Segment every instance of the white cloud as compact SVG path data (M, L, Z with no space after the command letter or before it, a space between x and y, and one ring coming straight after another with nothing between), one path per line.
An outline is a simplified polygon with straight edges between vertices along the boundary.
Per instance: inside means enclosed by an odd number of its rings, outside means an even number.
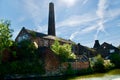
M77 31L73 33L72 34L69 39L71 40L75 38L74 37L78 34L79 34L79 31Z
M92 31L97 29L99 27L96 25L91 25L93 26L89 26L81 30L79 30L71 34L70 39L71 40L72 40L78 35L89 33Z
M60 3L56 5L59 6L61 3L62 8L64 6L68 6L66 7L70 8L76 5L76 6L79 5L79 7L84 5L89 1L87 0L57 0L57 3ZM77 4L78 3L80 4Z
M100 19L103 19L104 17L104 13L107 6L106 7L107 3L106 5L107 0L99 0L98 5L98 11L97 9L96 13Z
M75 5L78 0L62 0L60 1L66 5L66 6L71 7Z
M31 17L36 25L38 21L39 22L40 21L38 17L40 17L40 6L38 6L36 2L33 0L28 0L30 1L26 0L23 0L23 6L25 10L29 16L30 19Z
M108 15L109 18L110 16L110 19L113 19L119 16L120 16L120 8L116 8L116 9L109 10Z
M48 9L49 1L51 0L46 0L41 2L39 1L38 3L38 0L22 0L23 4L21 5L23 5L23 9L26 11L24 12L28 14L26 15L27 17L28 18L32 20L35 26L39 26L39 25L43 20L43 19L47 18L48 14ZM46 20L46 22L47 22L47 21Z
M82 33L87 33L92 31L96 29L97 29L98 26L96 25L97 26L94 25L92 26L90 26L82 30Z
M95 35L95 39L97 39L99 32L101 31L105 32L104 25L104 15L106 11L107 6L108 8L107 0L99 0L98 5L98 10L96 12L97 15L100 20L98 22L99 29L98 27L97 32Z
M70 15L72 16L66 19L61 22L58 22L57 24L57 28L62 27L67 27L65 26L69 27L73 27L78 26L85 24L88 25L86 23L90 22L88 23L91 24L89 23L98 19L97 18L94 14L93 16L93 13L86 13L88 14L80 15Z
M99 0L98 7L96 13L93 12L94 10L88 13L83 14L82 12L80 15L75 15L71 14L70 17L69 17L65 19L63 17L63 21L59 22L56 22L56 28L58 28L58 29L62 27L66 29L69 28L67 27L73 28L71 27L76 28L81 27L83 28L84 26L82 25L85 25L85 27L84 29L78 28L80 29L76 31L72 31L75 33L68 33L71 34L70 39L73 39L78 36L76 35L85 34L91 32L95 30L97 30L96 34L94 36L95 40L96 39L98 38L98 34L101 32L106 32L104 26L105 28L104 23L115 18L120 15L120 10L118 9L116 9L112 10L114 9L109 10L109 12L106 11L106 10L108 7L107 0ZM49 16L45 14L49 14L48 13L46 9L48 9L48 4L50 0L42 1L42 3L37 3L37 0L24 0L23 3L24 1L24 6L26 10L30 16L31 18L32 16L33 20L37 27L36 27L38 31L42 32L46 32L47 30L47 25L45 24L39 25L41 20L42 22L44 18ZM57 1L58 0L54 1L55 5L55 8L57 12L57 9L60 14L62 10L63 12L64 7L66 6L70 8L75 5L77 5L78 1L80 6L84 5L89 1L87 0L61 0ZM63 31L59 31L59 33L56 33L60 35L62 32ZM46 11L47 13L44 12ZM58 15L61 16L63 15ZM46 20L48 19L47 17ZM65 28L66 26L67 28ZM60 3L61 2L63 3Z
M98 19L96 15L92 15L95 13L87 13L83 15L73 15L70 17L61 22L58 22L56 27L59 28L64 27L64 28L68 27L66 28L71 27L72 28L73 27L78 29L80 29L71 34L70 38L68 38L72 40L73 39L78 35L88 33L96 29L97 27L96 22ZM86 26L83 26L84 25Z

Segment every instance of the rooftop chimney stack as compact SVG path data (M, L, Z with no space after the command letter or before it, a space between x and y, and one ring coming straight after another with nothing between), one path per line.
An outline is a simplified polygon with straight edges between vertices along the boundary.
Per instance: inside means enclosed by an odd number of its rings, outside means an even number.
M99 40L95 40L95 43L93 48L95 49L99 49L100 47Z
M49 14L48 27L48 35L51 35L56 36L55 29L55 20L54 9L54 5L51 1L51 3L49 3Z

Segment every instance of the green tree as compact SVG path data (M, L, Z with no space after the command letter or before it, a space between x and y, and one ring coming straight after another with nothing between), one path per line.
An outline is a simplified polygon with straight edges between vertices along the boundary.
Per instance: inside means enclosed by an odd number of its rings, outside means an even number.
M12 68L11 72L12 70L14 73L18 72L16 73L24 74L28 74L33 73L37 74L37 73L41 74L44 73L44 67L43 63L40 59L37 53L37 49L32 41L28 40L24 40L20 42L19 41L18 46L19 52L17 52L18 59L14 64L14 61L12 65L11 63L11 68Z
M112 54L111 54L110 58L111 62L116 66L114 67L120 68L120 55L116 53Z
M76 57L76 56L71 50L71 45L67 44L60 45L60 43L56 40L51 47L52 51L57 55L59 56L61 62L64 62L70 59L75 59Z
M105 69L104 64L104 59L100 56L102 55L96 55L98 56L94 57L94 59L93 63L94 61L93 65L93 69L97 72L104 72Z
M34 47L34 43L33 43L29 40L24 40L19 43L18 44L19 52L17 53L18 57L22 60L31 60L35 59L37 54L36 55L36 50L37 50L35 46Z
M12 31L14 31L9 28L10 24L10 21L6 20L1 20L0 23L0 63L2 58L3 53L1 53L5 50L4 49L8 48L12 45L13 41L11 39L12 35Z

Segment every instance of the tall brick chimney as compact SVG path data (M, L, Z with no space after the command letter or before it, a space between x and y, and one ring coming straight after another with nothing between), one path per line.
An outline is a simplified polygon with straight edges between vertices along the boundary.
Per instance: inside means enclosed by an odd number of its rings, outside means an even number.
M54 9L54 5L51 1L51 3L49 3L49 13L48 26L48 35L51 35L56 36L55 27L55 20Z

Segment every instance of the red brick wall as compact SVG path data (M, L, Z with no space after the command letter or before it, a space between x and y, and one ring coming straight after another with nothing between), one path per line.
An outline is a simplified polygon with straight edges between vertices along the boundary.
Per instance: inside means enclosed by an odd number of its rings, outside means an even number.
M85 69L87 69L89 66L89 62L66 62L62 64L62 67L65 69L67 69L69 63L70 63L72 68L76 70Z
M44 58L45 62L45 70L48 71L54 71L58 69L60 64L58 57L49 49L48 48L45 52L45 60Z
M57 70L60 66L60 62L58 56L57 56L48 48L45 52L45 57L44 55L45 59L44 57L45 63L45 70L48 71L53 71ZM66 62L62 63L62 68L66 70L68 66L69 63L70 63L72 68L76 70L85 69L89 67L89 62L87 61L88 62Z
M78 70L83 69L87 69L89 66L89 62L71 62L71 65L73 69L77 69Z

